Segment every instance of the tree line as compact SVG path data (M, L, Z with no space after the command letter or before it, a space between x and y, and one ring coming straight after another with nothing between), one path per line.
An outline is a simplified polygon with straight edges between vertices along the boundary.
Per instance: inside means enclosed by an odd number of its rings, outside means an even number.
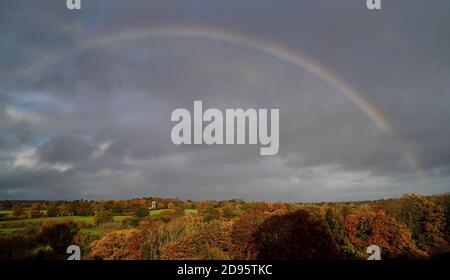
M0 259L51 259L66 258L64 250L68 245L75 244L81 246L83 259L145 259L156 260L169 259L173 260L198 259L245 259L252 260L281 259L367 259L366 248L371 245L380 246L383 259L425 259L448 255L450 251L450 195L426 196L408 194L396 199L343 203L320 203L248 202L238 199L223 201L185 201L177 199L161 199L155 198L107 201L18 202L2 202L1 207L12 209L34 209L39 202L39 211L45 209L49 218L54 208L57 215L78 215L94 216L93 223L47 221L30 225L20 232L0 235ZM149 215L149 205L156 200L160 209L167 209L156 215ZM114 215L130 215L121 221L114 221ZM198 209L195 214L186 213L185 209Z

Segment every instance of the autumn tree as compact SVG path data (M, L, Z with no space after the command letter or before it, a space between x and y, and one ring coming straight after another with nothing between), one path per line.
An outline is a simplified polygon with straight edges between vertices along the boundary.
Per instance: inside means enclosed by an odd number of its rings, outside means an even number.
M5 235L1 234L0 237L0 260L24 260L29 258L29 252L30 248L33 248L35 242L33 236L18 235L12 234L14 235Z
M209 222L218 219L220 216L220 212L214 207L207 207L204 211L203 215L204 219L205 222Z
M41 217L41 213L40 210L36 209L31 209L29 212L29 218L37 218Z
M14 206L12 208L13 212L13 216L18 217L22 216L24 213L23 208L18 204L14 204Z
M148 216L149 214L149 210L145 207L141 205L135 205L133 211L134 209L134 215L138 217L139 218L143 218Z
M382 210L372 211L366 207L355 211L345 217L345 231L350 241L355 247L359 249L360 257L366 257L365 252L366 248L371 245L378 245L382 250L382 255L384 258L423 257L426 253L418 249L409 232L406 226L387 215Z
M158 209L162 209L166 208L166 204L162 201L160 201L157 203L157 207Z
M60 206L60 211L62 216L72 216L77 215L78 209L79 209L78 204L78 202L76 201L70 202L72 201L67 201Z
M124 209L123 208L120 204L117 203L113 205L111 209L112 213L116 215L122 214Z
M47 216L50 217L54 217L59 216L59 209L55 206L50 206L47 211Z
M164 211L158 215L151 218L156 219L157 219L164 222L165 223L167 223L178 218L185 216L184 210L180 208L174 208L176 209L172 209L169 211Z
M265 219L269 217L269 214L265 212L254 211L250 211L243 214L238 218L234 221L230 235L233 244L232 251L232 255L234 259L244 260L248 260L255 259L257 255L257 247L253 239L257 229L259 225L263 223Z
M106 235L101 239L93 242L91 249L91 255L94 259L113 260L138 260L142 259L142 245L144 240L146 236L146 232L139 230L128 230L126 231L121 231L111 232Z
M274 215L266 220L261 225L256 232L254 236L254 241L257 251L257 259L266 260L331 260L340 258L338 249L328 227L315 218L305 210L300 210L284 215Z
M113 216L111 212L104 210L103 211L99 211L95 213L94 218L94 224L96 225L100 225L105 223L112 222L113 220Z
M326 211L325 217L325 221L329 227L332 232L335 239L336 243L340 244L344 244L346 239L344 224L344 217L341 213L341 211L335 207L328 207Z
M445 216L445 226L444 235L447 242L450 242L450 194L446 194L448 195L441 195L433 196L429 199L437 205L439 205L444 212Z
M336 242L337 243L343 257L347 259L356 259L360 257L360 253L353 245L348 238L345 231L345 213L347 213L345 209L345 205L331 205L325 207L326 211L325 210L324 221L329 227Z
M40 242L45 245L49 244L57 256L62 258L65 257L67 247L72 244L73 244L74 238L77 234L79 229L76 223L72 222L58 223L54 223L52 222L45 225L42 230L39 237Z
M169 202L167 205L168 209L174 209L175 208L175 204L173 202Z
M85 216L90 216L94 214L94 210L91 203L89 201L83 200L79 200L81 201L76 201L78 202L74 205L78 208L74 210L73 209L73 213L76 215Z
M238 213L231 205L227 205L223 207L222 210L223 217L228 218L232 218L238 215Z
M192 203L192 201L188 200L184 202L183 205L184 209L191 209L195 208L195 204Z
M445 234L446 222L445 209L441 206L432 202L432 201L423 196L415 194L407 194L396 200L390 200L379 204L378 208L383 210L398 221L406 225L412 234L412 238L422 250L425 250L431 254L438 254L450 249L445 239Z
M146 229L148 233L143 245L143 258L149 260L158 260L162 258L164 247L167 243L173 242L179 239L183 234L187 235L196 230L200 219L199 217L190 216L186 216L178 216L168 221L163 220L159 215L156 219L152 219L147 225L141 225Z
M41 209L41 204L37 202L33 202L31 206L31 210L35 210L40 211Z
M231 228L231 223L218 221L216 221L209 223L205 223L198 221L196 225L192 230L184 231L182 235L179 239L169 242L163 247L162 254L162 259L179 260L212 260L216 259L226 260L231 258L230 254L231 240L230 236Z

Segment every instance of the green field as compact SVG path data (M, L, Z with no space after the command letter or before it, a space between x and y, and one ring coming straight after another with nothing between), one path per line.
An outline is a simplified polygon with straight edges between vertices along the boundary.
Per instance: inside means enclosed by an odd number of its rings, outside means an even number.
M12 210L1 210L0 213L0 221L5 219L5 218L13 216L13 212L15 212ZM40 210L40 213L43 215L47 215L47 210ZM30 212L30 210L25 210L24 212L29 214Z
M150 210L150 216L156 216L168 211L174 211L174 209L157 209L155 210ZM198 210L196 209L184 209L185 214L198 214Z
M64 216L62 217L39 218L25 219L21 219L21 221L28 222L38 222L47 220L62 221L72 221L79 222L77 221L91 222L91 217L81 216ZM154 210L150 210L150 216L155 216L160 214L166 211L170 211L173 209L158 209ZM0 213L0 217L3 217L12 216L13 211L11 210L1 210ZM120 222L127 218L131 217L132 216L127 216L123 215L125 216L114 216L114 221L116 221ZM198 210L196 209L184 209L185 213L188 214L198 214ZM41 213L46 214L47 210L41 210Z
M4 234L11 233L13 232L22 230L22 228L0 228L0 234Z
M26 219L14 220L14 222L34 223L38 222L53 221L59 222L68 221L80 222L93 223L93 217L89 216L63 216L61 217L56 217L38 218ZM132 217L130 216L114 216L113 219L117 222L121 222L126 219ZM9 221L1 221L0 224L2 223L6 223Z
M22 219L6 221L0 221L0 225L7 223L13 223L17 222L18 224L10 225L14 227L10 227L0 228L0 234L4 234L11 233L16 231L20 231L25 224L37 223L42 222L50 221L61 222L68 221L79 222L83 222L89 224L93 224L93 216L63 216L61 217L50 217L38 218ZM175 211L172 209L158 209L154 210L150 210L150 217L156 216L168 211ZM83 232L97 234L102 234L101 230L95 227L91 228L82 228L81 231ZM114 222L122 222L126 219L133 217L129 215L121 215L119 216L114 216L113 218ZM0 211L0 217L4 217L12 215L12 211L8 210ZM198 214L198 209L184 209L185 214Z
M12 216L12 215L14 211L12 210L0 210L0 215L8 216ZM45 214L47 214L47 210L40 210L40 213ZM28 212L31 210L26 210L26 212Z
M198 209L186 209L184 210L186 214L193 214L197 215L198 213Z
M103 229L101 229L97 227L92 227L94 228L82 228L81 227L80 232L85 233L96 235L100 235L100 236L106 233L106 232L108 232Z
M11 210L1 210L0 213L0 220L1 220L9 216L12 216L13 211Z
M157 209L155 210L150 210L150 216L156 216L162 214L164 212L169 211L173 211L170 209Z
M133 217L132 216L128 216L124 215L125 216L114 216L113 219L115 222L121 222L126 219L129 218Z
M32 223L50 221L54 221L58 222L67 221L81 222L92 223L92 217L84 216L63 216L61 217L56 217L38 218L24 219L16 220L14 221L18 221L26 223ZM1 223L5 223L8 221L2 221Z

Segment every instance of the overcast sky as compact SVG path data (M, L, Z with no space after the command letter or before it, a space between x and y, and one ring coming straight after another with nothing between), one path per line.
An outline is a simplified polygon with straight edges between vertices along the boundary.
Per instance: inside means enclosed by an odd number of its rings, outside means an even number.
M367 11L364 0L237 0L147 1L82 0L83 11L68 11L62 0L0 0L0 199L97 199L157 196L199 199L230 199L306 201L373 199L397 196L410 192L429 194L450 192L450 0L384 0L381 11ZM278 108L280 112L280 148L277 156L260 156L258 145L173 145L170 138L170 114L177 108L193 109L194 100L203 100L204 108ZM393 133L383 131L357 106L339 90L308 70L265 50L274 50L274 46L306 57L351 87L382 113ZM170 36L132 36L137 30L174 30ZM416 159L420 170L416 170L405 158ZM190 34L187 29L201 30L201 37ZM231 34L218 39L212 34Z

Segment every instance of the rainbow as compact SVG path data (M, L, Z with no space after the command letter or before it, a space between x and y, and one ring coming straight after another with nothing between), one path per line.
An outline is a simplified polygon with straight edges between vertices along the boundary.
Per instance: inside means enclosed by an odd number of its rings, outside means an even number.
M135 40L166 37L171 38L175 37L177 38L202 39L225 43L232 44L251 49L280 60L284 62L302 69L318 78L323 82L341 93L357 108L379 129L394 140L398 147L404 159L407 163L418 175L422 174L420 166L413 150L399 137L383 115L382 111L378 108L349 85L337 77L337 75L326 69L321 65L309 59L305 56L284 46L269 42L263 41L238 34L225 31L195 26L175 26L173 27L163 27L139 30L126 30L121 32L87 40L75 46L70 50L45 56L34 61L15 70L7 78L0 82L0 90L7 85L15 82L38 70L49 66L60 61L90 49L105 45Z

